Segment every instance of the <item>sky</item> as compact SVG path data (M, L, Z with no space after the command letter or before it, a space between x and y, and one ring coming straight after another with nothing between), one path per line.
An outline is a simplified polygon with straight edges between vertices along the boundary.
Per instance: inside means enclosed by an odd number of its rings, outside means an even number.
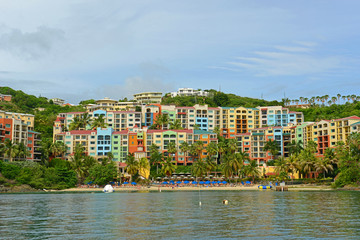
M37 0L0 0L0 86L8 86L36 96L57 97L74 104L86 99L100 99L107 97L114 99L131 98L134 93L149 91L171 92L183 87L199 89L214 89L243 96L271 100L280 100L284 97L293 98L327 95L333 96L339 93L343 95L357 94L360 86L360 13L360 0L298 0L292 1L244 0L195 0L151 0L126 0L65 0L59 1Z

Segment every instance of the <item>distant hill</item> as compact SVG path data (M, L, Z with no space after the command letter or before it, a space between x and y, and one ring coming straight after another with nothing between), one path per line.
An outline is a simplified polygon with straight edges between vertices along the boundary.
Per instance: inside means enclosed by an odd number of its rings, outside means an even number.
M167 105L173 104L177 106L193 106L196 104L207 104L211 107L237 107L241 106L246 107L269 106L274 105L283 105L283 103L276 101L268 101L260 99L245 97L238 96L234 94L228 94L214 90L206 90L210 93L208 97L183 96L170 97L170 94L165 94L162 100L162 104Z

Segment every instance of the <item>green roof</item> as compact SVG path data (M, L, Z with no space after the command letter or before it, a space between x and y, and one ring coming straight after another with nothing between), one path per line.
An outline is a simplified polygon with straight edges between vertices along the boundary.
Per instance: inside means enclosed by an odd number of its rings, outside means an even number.
M360 124L360 120L359 122L354 123L349 126L359 125Z
M194 134L213 134L215 133L211 131L199 130L194 130Z

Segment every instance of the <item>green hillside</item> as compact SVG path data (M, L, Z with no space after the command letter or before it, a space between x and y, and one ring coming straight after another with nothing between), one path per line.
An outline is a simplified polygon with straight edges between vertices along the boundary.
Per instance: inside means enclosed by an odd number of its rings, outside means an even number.
M12 102L0 102L0 110L13 112L35 114L35 130L41 133L41 138L52 138L52 127L57 115L62 112L82 111L86 110L81 106L60 106L48 101L48 99L44 97L37 97L33 95L29 95L20 90L15 90L11 88L7 87L0 87L0 93L12 95Z
M162 100L162 104L166 105L173 104L177 106L193 106L196 104L207 104L211 107L219 107L217 106L226 107L237 107L241 106L246 107L269 106L274 105L282 105L282 103L277 101L267 101L262 99L258 99L238 96L234 94L228 94L211 89L209 92L209 97L182 96L171 97L170 94L165 94Z

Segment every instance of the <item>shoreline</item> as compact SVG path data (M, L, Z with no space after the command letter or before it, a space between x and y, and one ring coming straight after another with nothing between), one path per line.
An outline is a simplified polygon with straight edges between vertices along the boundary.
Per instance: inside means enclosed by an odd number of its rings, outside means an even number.
M173 192L180 191L235 191L255 191L253 190L262 191L274 191L270 189L258 189L258 185L253 185L251 186L224 186L218 187L220 186L204 187L186 186L178 187L162 186L159 188L159 186L136 186L118 187L114 188L115 192L141 192L146 191L155 192L159 192L159 189L162 191L169 191ZM304 185L300 185L298 186L287 186L289 191L332 191L336 190L329 186L321 185L322 186ZM49 190L49 192L102 192L103 188L69 188L71 189L57 190Z
M196 191L257 191L274 191L274 189L259 189L258 186L260 185L240 186L208 186L210 187L203 186L199 187L195 186L183 186L179 187L165 186L153 186L122 186L114 188L115 192L159 192L159 188L163 192L174 192L181 191L185 192ZM12 191L0 192L0 194L27 194L58 193L99 193L103 192L103 187L96 188L92 187L87 188L81 187L75 187L77 188L72 188L60 190L37 190L33 189L33 191ZM335 189L328 185L322 185L303 184L299 185L287 185L289 191L360 191L360 187L348 186L341 188Z

